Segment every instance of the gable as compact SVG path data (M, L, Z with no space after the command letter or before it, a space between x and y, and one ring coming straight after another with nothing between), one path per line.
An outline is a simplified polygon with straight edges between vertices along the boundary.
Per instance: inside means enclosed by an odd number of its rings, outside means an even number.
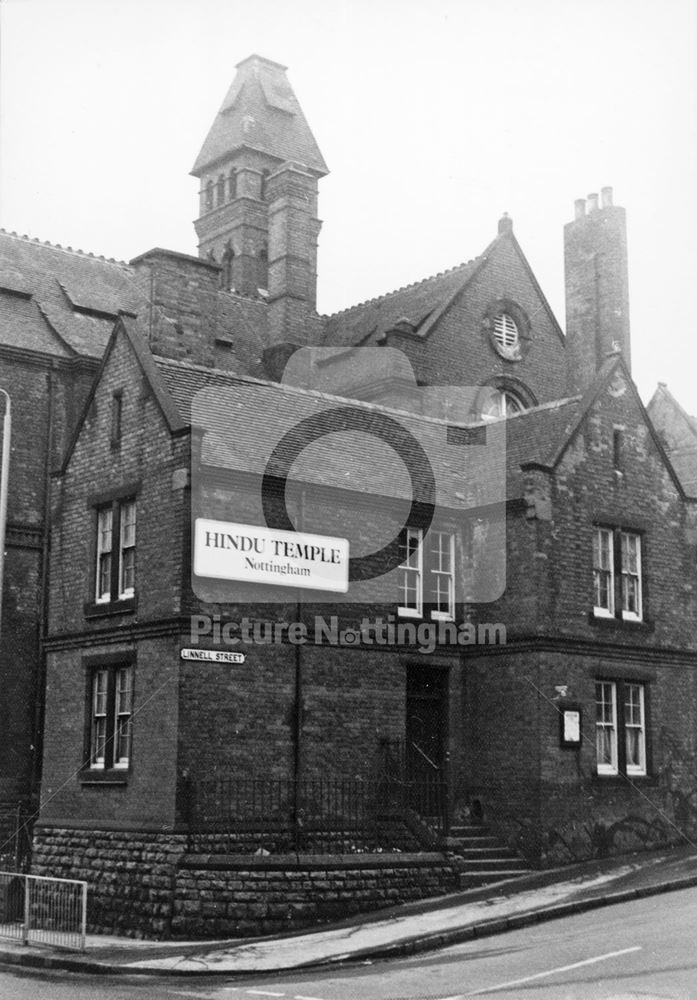
M444 296L419 330L419 340L396 333L389 337L389 345L401 348L410 358L417 380L425 384L442 384L479 386L498 378L510 380L512 386L518 385L522 396L528 404L539 404L563 397L566 391L565 347L561 331L516 241L511 234L504 234L493 242L461 284L448 295ZM503 314L514 319L518 332L518 349L508 356L499 349L494 334L496 319Z
M688 414L663 384L659 385L648 406L648 413L662 440L686 492L690 496L697 497L697 418Z
M620 509L644 510L648 518L650 509L659 517L662 503L684 496L684 490L673 465L642 403L622 358L617 355L606 361L598 376L581 401L577 422L550 460L550 465L555 467L557 486L573 488L593 497L597 504L610 503ZM581 472L581 479L574 480L577 471Z
M136 448L145 455L149 450L144 444L160 432L168 438L187 429L173 401L163 385L149 351L144 345L135 321L122 316L116 324L70 444L66 451L61 474L67 473L89 453L96 462L117 462L123 454ZM121 419L124 447L116 449L112 445L112 399L117 392L121 397Z

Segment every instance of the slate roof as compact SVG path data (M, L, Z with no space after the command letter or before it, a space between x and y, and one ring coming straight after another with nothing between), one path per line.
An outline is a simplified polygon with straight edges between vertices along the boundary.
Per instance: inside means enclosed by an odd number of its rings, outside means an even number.
M328 173L327 167L285 73L286 67L257 56L252 56L236 66L238 71L205 140L191 173L199 178L207 169L241 147L248 147L269 155L280 162L296 161L320 176Z
M14 294L9 294L2 288L2 278L0 275L0 340L4 345L20 348L28 348L34 351L60 357L71 357L74 353L54 333L35 301L30 298L20 297Z
M664 384L660 384L648 406L649 414L666 442L671 461L686 493L692 497L697 497L697 418L689 414L674 397Z
M133 268L128 264L17 235L0 230L0 343L61 357L81 356L97 359L102 357L119 312L145 315L146 300L136 282ZM222 350L229 344L231 368L247 371L255 367L267 343L267 307L265 302L222 291L211 294L209 303L201 299L202 322ZM157 324L171 322L160 309L154 319Z
M687 495L697 499L697 445L693 450L681 452L671 451L670 456L673 465Z
M523 475L519 466L524 462L547 463L578 417L580 397L546 404L499 422L461 425L467 449L446 442L446 422L367 403L358 403L330 395L238 376L189 364L156 358L154 363L183 420L205 430L202 454L204 465L263 474L269 456L287 430L323 412L350 405L352 411L365 414L366 434L346 435L338 448L336 436L320 438L299 455L293 467L294 478L327 486L365 491L367 483L371 493L403 500L412 496L408 475L390 449L369 431L382 416L396 421L420 442L436 472L438 504L455 510L500 500L504 472L507 480L506 493L508 499L523 496ZM424 500L423 483L415 482L415 496ZM473 446L485 433L488 449ZM506 453L506 471L497 457ZM493 450L495 446L505 446L506 452Z
M394 327L403 319L408 320L415 333L420 331L431 317L465 286L486 259L491 246L481 255L451 269L381 296L353 306L327 317L325 327L325 342L334 345L354 345L375 343L389 330Z
M128 265L9 233L0 229L0 343L63 356L101 357L110 336L118 310L136 312L140 299Z

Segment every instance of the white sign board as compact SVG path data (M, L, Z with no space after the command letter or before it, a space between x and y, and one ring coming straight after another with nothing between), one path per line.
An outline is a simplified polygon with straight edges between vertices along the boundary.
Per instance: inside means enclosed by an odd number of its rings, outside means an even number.
M297 532L284 531L256 525L249 525L199 518L195 520L194 554L194 572L195 576L342 593L348 592L349 544L347 539Z
M182 659L186 660L207 662L240 664L245 662L245 654L236 652L222 651L204 649L182 648L180 654Z

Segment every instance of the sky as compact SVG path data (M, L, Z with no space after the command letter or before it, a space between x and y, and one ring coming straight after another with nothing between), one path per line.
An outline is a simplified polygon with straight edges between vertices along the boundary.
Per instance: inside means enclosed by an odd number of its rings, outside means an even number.
M235 64L254 52L283 64L331 172L320 182L319 310L329 313L437 273L481 253L496 233L497 222L504 210L560 324L564 327L563 225L573 218L573 200L612 185L615 203L627 208L633 373L645 403L662 380L692 414L697 414L697 312L690 304L697 282L697 0L210 0L0 0L0 227L126 261L155 246L196 254L197 181L188 174L235 72Z

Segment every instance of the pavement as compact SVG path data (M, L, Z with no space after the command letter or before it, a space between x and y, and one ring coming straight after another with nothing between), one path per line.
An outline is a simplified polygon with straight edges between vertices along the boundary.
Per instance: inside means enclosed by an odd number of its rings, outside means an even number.
M27 946L0 937L0 963L104 974L198 975L245 975L409 955L617 903L697 886L697 847L687 846L669 850L629 854L521 876L467 891L396 906L315 929L280 936L201 942L158 942L88 934L85 953L71 953L54 948Z

